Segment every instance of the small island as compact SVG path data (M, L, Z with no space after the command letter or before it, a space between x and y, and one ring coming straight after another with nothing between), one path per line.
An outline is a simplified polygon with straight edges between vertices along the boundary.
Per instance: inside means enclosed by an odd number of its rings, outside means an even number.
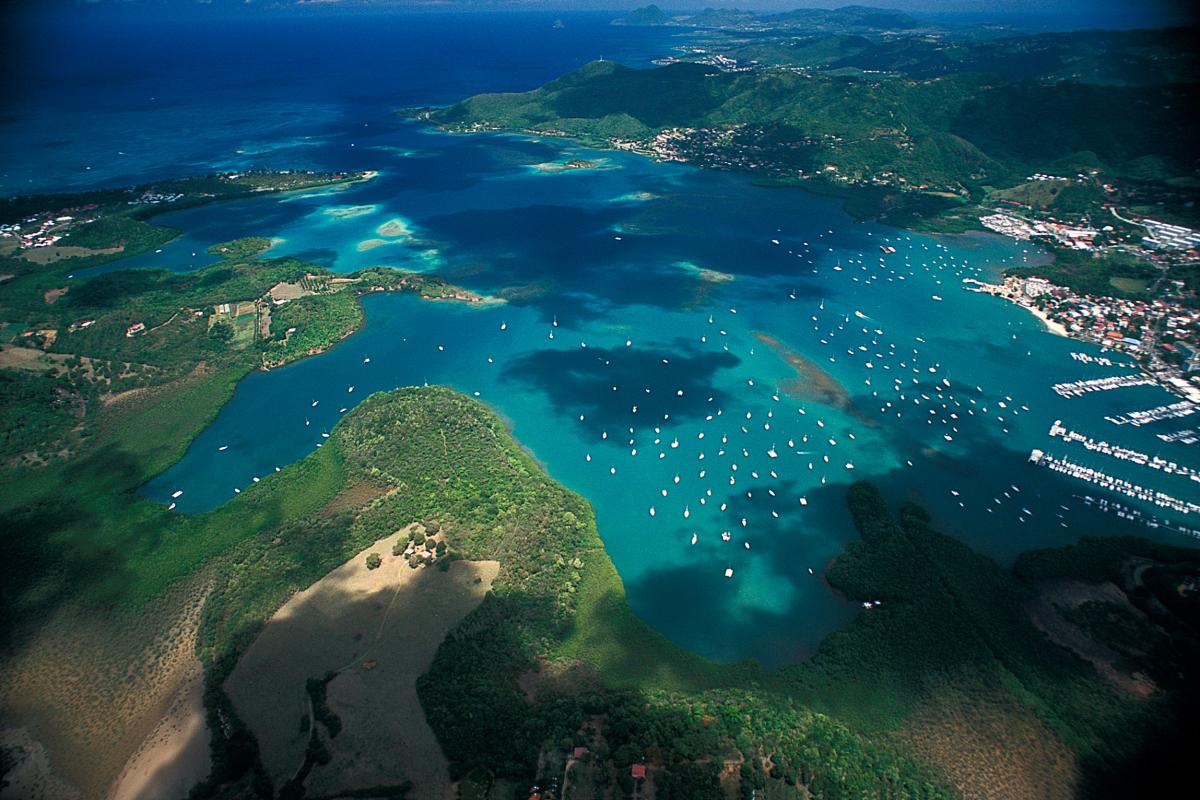
M535 164L532 168L538 173L547 174L558 174L581 170L592 170L604 168L608 162L604 159L591 159L573 158L564 162L551 162Z

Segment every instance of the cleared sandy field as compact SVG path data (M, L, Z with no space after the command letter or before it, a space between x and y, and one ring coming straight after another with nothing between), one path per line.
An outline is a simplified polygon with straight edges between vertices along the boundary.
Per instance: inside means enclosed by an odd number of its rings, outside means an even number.
M0 727L26 731L21 735L34 745L31 765L49 771L43 785L70 783L88 798L104 798L134 752L139 750L160 724L196 670L195 641L201 607L208 588L203 575L158 599L151 607L132 612L100 612L67 604L46 615L35 632L21 648L0 663ZM53 792L34 796L61 796Z
M12 768L5 776L8 785L0 790L0 800L83 800L83 795L73 786L54 773L51 766L49 754L44 746L34 738L26 727L0 729L0 744L13 758Z
M211 765L209 737L203 702L203 668L198 658L193 660L186 682L180 689L163 718L128 762L108 793L108 800L154 800L158 798L184 798L193 785L207 776Z
M973 692L947 693L926 703L907 720L900 732L900 738L919 757L940 768L965 797L974 800L1070 800L1076 796L1079 768L1074 755L1043 722L1003 690L990 691L981 687Z
M269 621L226 682L225 690L258 740L264 765L278 787L301 766L309 734L301 730L301 719L309 712L305 680L339 672L327 687L327 703L343 722L340 734L331 740L319 729L333 757L328 765L314 767L306 783L310 794L331 794L344 790L413 781L413 799L453 797L445 759L422 710L416 692L416 681L428 668L445 634L482 600L499 570L498 562L455 561L447 572L434 568L411 569L403 559L390 555L396 538L408 538L406 531L381 539L307 589L293 596ZM368 570L365 556L373 551L384 557L382 567Z
M41 248L35 248L26 250L23 255L24 259L32 263L43 265L52 263L65 259L98 255L109 255L123 252L125 246L119 245L114 247L104 248L88 248L76 246L52 246Z

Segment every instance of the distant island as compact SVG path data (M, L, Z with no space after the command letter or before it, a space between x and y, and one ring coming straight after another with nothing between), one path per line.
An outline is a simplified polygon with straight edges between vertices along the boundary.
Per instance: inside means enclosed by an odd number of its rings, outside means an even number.
M942 30L941 26L925 23L899 10L859 6L847 6L835 9L803 8L777 13L760 13L746 10L707 8L700 12L669 14L652 4L637 9L612 21L614 25L637 26L671 26L739 32L784 32L809 34L827 32L875 33Z

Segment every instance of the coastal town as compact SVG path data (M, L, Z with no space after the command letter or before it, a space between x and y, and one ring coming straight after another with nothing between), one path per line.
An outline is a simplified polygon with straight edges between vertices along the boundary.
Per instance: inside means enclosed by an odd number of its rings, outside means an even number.
M1038 275L1008 275L999 284L986 284L967 278L966 287L1008 299L1037 315L1052 332L1130 355L1151 380L1187 400L1200 401L1200 308L1195 287L1176 275L1182 270L1200 265L1200 230L1148 218L1130 219L1113 204L1100 205L1081 214L1055 215L1009 199L990 209L980 207L979 226L994 233L1045 246L1053 253L1068 251L1095 258L1095 271L1100 274L1104 258L1124 258L1146 270L1151 279L1121 285L1119 277L1112 285L1112 294L1077 291ZM680 128L663 130L647 141L612 140L613 147L665 161L693 162L777 177L797 177L797 172L779 163L777 146L770 153L752 143L752 133L745 129ZM1027 177L1026 184L1097 187L1108 197L1120 191L1097 174L1082 173L1069 177L1035 173ZM888 173L870 177L867 183L904 185L904 177ZM847 181L835 165L822 167L823 179ZM796 147L819 144L814 141L794 143ZM925 185L905 187L914 190L934 189ZM1104 224L1093 223L1090 218L1102 215Z
M1146 374L1169 391L1193 402L1200 402L1200 309L1186 304L1180 294L1182 286L1172 286L1176 291L1154 299L1129 299L1081 294L1039 277L1006 276L1000 284L990 284L965 278L964 289L985 292L1010 301L1034 314L1054 333L1090 343L1131 357Z

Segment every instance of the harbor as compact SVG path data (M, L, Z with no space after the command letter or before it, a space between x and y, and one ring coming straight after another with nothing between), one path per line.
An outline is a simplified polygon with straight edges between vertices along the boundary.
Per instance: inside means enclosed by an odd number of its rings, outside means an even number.
M1060 420L1055 420L1049 431L1050 437L1061 437L1064 441L1077 443L1091 451L1101 453L1123 461L1177 475L1183 476L1200 483L1200 470L1171 461L1112 444L1105 441L1099 441L1063 427Z
M1098 366L1130 368L1138 366L1134 363L1126 362L1115 362L1110 358L1103 356L1095 356L1087 353L1079 352L1071 352L1070 354L1073 360L1086 364L1094 364Z
M1161 491L1142 486L1123 479L1112 476L1094 468L1071 462L1067 457L1057 458L1039 449L1033 449L1028 459L1033 464L1047 468L1055 472L1085 481L1106 489L1167 510L1186 515L1200 512L1200 504L1189 500L1180 499Z
M1200 407L1190 401L1185 400L1179 402L1138 411L1133 411L1113 416L1105 416L1106 420L1116 425L1126 425L1139 426L1169 419L1183 418L1195 413Z
M1200 442L1200 433L1193 429L1184 429L1168 434L1156 434L1157 438L1165 442L1170 443L1176 442L1189 445Z
M1053 391L1063 397L1077 397L1090 392L1105 391L1136 386L1152 385L1157 382L1148 376L1140 375L1123 375L1061 383L1052 386Z

